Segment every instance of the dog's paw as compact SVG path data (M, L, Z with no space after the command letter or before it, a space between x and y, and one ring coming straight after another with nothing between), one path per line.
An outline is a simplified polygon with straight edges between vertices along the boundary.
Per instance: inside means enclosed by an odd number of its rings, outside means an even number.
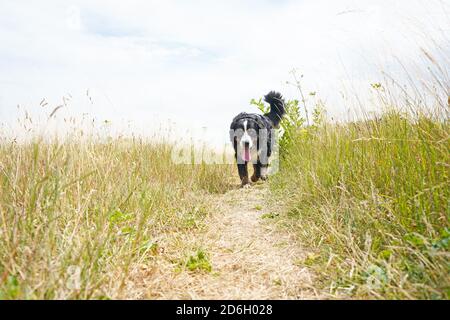
M265 166L261 167L261 169L260 176L263 181L266 181L268 178L268 167L266 166Z
M248 182L247 184L243 184L242 183L241 188L245 189L249 189L251 186Z
M251 178L252 183L253 182L257 182L259 179L260 178L255 175L252 175Z

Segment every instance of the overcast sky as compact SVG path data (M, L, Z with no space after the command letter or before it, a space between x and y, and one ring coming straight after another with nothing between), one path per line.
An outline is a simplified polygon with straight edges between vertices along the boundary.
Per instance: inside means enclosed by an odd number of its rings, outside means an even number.
M400 71L395 58L410 66L420 66L420 45L433 52L436 47L449 47L445 34L450 32L450 12L448 0L329 0L277 1L273 0L183 1L55 1L5 1L0 1L0 122L9 126L25 108L34 117L46 116L67 97L71 100L57 113L60 118L66 115L94 117L100 121L107 120L117 127L127 127L138 134L149 134L161 123L166 129L168 119L176 124L169 125L179 131L207 131L207 137L215 142L227 142L229 122L237 112L255 110L249 104L250 99L260 97L270 90L279 90L288 98L298 98L297 92L285 82L291 79L289 71L296 67L302 75L306 91L316 91L326 101L329 114L338 117L348 112L336 100L346 83L369 90L370 84L380 80L380 68L395 75ZM49 104L44 107L38 106L44 97Z

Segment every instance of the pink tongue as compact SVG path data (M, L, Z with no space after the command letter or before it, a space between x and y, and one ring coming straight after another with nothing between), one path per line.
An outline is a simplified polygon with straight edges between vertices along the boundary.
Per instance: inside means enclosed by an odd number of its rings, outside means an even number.
M245 147L244 150L243 160L249 162L250 160L250 152L248 147Z

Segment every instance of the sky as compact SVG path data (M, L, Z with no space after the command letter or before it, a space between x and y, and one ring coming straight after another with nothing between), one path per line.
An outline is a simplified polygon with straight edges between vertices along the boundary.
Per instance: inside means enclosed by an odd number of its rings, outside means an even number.
M327 113L336 118L345 117L349 111L344 101L338 101L346 90L370 90L370 83L380 82L380 70L402 79L402 69L396 61L407 67L420 69L423 62L419 48L423 47L439 56L438 48L449 49L450 17L450 0L306 0L296 1L254 0L202 1L148 0L30 1L0 1L0 123L5 127L21 131L14 124L26 111L36 122L47 118L55 107L63 105L55 114L53 121L59 126L64 126L63 118L94 118L112 130L132 132L137 135L149 135L162 131L186 138L203 139L215 144L227 143L229 125L233 117L241 111L257 111L249 102L251 98L259 98L271 90L278 90L288 99L299 99L298 90L286 82L292 80L291 69L301 74L305 92L315 91L326 103Z

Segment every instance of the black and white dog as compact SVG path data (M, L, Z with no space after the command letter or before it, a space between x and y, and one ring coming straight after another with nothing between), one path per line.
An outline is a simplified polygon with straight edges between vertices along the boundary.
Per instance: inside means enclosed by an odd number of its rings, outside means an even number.
M260 179L267 180L267 174L269 161L275 141L275 129L279 127L281 119L285 112L284 101L280 93L271 90L263 99L270 104L270 112L263 115L242 112L234 118L230 127L230 139L233 144L240 178L242 187L249 186L249 182L247 166L249 162L253 162L254 173L250 181L255 182Z

